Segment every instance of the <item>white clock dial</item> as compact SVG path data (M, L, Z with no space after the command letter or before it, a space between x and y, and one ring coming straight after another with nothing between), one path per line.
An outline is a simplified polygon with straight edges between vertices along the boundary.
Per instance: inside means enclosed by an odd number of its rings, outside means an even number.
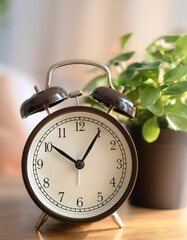
M131 140L125 129L112 117L98 110L86 107L70 107L51 114L38 125L31 135L27 142L23 156L23 174L25 183L31 196L41 209L58 218L67 218L77 220L86 221L104 216L117 209L129 195L133 187L136 176L136 154Z

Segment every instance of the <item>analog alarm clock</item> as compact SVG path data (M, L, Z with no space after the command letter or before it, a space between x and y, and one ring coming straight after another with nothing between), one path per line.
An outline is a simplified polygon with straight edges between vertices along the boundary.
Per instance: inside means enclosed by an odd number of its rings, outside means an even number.
M131 137L125 127L109 113L114 110L133 118L136 116L136 109L126 96L119 91L115 90L112 84L109 70L105 65L87 60L69 60L53 64L48 71L45 90L40 91L35 87L37 92L30 98L23 103L21 107L21 116L24 118L34 113L45 109L49 115L41 121L35 128L29 136L24 148L22 159L22 173L24 182L27 190L32 199L35 203L43 212L36 225L37 229L46 221L49 216L59 220L77 223L86 223L100 220L111 215L113 220L117 223L119 227L124 226L116 211L128 198L135 184L137 173L137 155L135 147ZM51 87L52 72L59 67L72 64L84 64L96 66L101 68L106 72L108 87L102 86L94 89L89 96L101 102L109 108L108 112L87 106L79 105L78 97L82 95L82 91L67 93L62 87ZM50 114L49 107L74 96L77 100L77 105L63 108Z

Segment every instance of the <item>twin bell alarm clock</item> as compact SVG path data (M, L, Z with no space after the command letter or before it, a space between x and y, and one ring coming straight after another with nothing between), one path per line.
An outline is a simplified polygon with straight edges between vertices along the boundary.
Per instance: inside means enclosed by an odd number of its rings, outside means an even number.
M30 196L34 202L43 212L36 223L36 228L39 229L49 216L58 220L76 223L87 223L97 221L110 216L119 227L123 227L123 223L116 211L128 198L135 184L137 173L137 155L135 147L131 137L128 132L110 113L116 111L131 118L135 118L136 114L136 109L131 101L122 93L123 87L117 90L115 90L112 84L110 71L105 65L95 62L87 60L67 60L55 64L50 67L48 71L45 89L41 91L35 86L36 93L24 102L21 106L20 112L23 119L32 114L45 110L49 114L34 129L28 138L23 151L22 162L22 173L25 186ZM107 112L91 107L80 105L78 99L84 93L80 90L68 93L61 87L51 86L52 74L55 69L73 64L82 64L91 65L102 69L106 72L107 86L99 86L90 93L90 97L102 103L109 108ZM69 98L76 98L78 103L74 106L66 107L51 113L49 108Z

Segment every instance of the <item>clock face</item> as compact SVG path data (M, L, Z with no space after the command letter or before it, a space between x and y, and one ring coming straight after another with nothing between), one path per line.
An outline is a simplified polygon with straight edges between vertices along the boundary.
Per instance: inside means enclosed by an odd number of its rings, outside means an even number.
M107 216L115 211L128 197L134 185L137 172L137 160L134 145L129 135L119 122L109 115L99 110L87 107L70 107L58 111L45 118L34 130L31 134L27 142L24 150L22 164L23 178L28 191L35 203L45 212L49 215L59 219L66 219L83 222L96 220Z

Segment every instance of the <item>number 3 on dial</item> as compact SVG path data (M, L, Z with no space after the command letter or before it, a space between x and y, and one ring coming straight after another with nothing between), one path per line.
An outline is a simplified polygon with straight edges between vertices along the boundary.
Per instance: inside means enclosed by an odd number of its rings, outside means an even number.
M127 131L116 119L104 112L90 107L76 106L78 107L69 107L55 112L44 119L32 132L25 146L23 154L22 163L23 178L27 189L30 195L37 205L48 215L61 220L68 220L74 222L89 222L101 219L108 216L117 210L128 197L132 190L136 179L137 171L137 157L134 145Z

